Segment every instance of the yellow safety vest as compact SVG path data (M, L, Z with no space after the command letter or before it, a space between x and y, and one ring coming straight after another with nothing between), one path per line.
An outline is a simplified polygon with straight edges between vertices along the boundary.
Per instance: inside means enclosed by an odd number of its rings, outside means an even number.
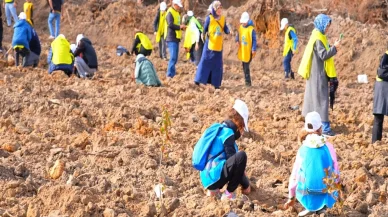
M210 19L209 27L208 29L209 39L208 48L209 50L218 51L222 51L223 43L223 34L225 22L225 17L223 16L221 16L219 20L217 20L211 15L209 15Z
M376 75L376 81L384 81L382 79L377 76L379 75ZM388 55L388 51L386 51L387 56Z
M153 48L152 44L148 37L143 33L141 32L139 32L135 34L135 38L139 36L140 42L136 47L138 50L139 52L142 45L146 50L152 50Z
M5 0L5 3L13 3L15 1L13 0Z
M160 11L159 21L158 28L156 36L156 42L159 42L161 38L161 36L165 34L165 26L166 20L165 22L166 16L166 11Z
M250 61L251 60L252 48L252 33L254 28L253 26L249 26L245 28L241 25L240 24L239 33L239 44L240 44L238 52L238 59L241 61L246 63Z
M294 44L292 38L290 40L289 35L290 31L294 31L295 34L296 32L296 31L294 27L289 26L286 31L285 33L284 46L283 55L284 57L287 56L288 53L290 49L292 49Z
M185 36L184 43L183 47L186 48L190 49L192 47L193 43L192 44L193 39L191 38L193 38L193 34L194 34L191 28L189 27L191 26L188 26L185 32Z
M56 65L63 64L71 64L73 61L74 57L70 50L70 43L62 36L58 36L51 44L52 52L53 54L52 59L52 63Z
M32 19L33 3L29 2L25 2L23 6L24 10L25 15L26 13L26 19L28 23L29 21L30 25L33 25L32 20Z
M167 10L166 16L167 18L167 14L170 13L172 14L174 22L173 22L174 24L179 26L181 25L180 14L176 10L171 7ZM164 33L165 31L164 37L167 38L168 30L168 26L167 19L165 19L165 28ZM177 39L181 39L182 33L182 31L180 30L175 30L176 36Z
M326 50L330 50L329 45L326 36L316 29L314 29L310 37L310 39L307 45L298 70L298 74L302 76L303 78L308 79L310 75L312 62L314 45L317 40L320 40L324 45L326 49ZM334 63L334 58L332 57L324 61L324 68L328 77L331 78L337 77L336 71Z

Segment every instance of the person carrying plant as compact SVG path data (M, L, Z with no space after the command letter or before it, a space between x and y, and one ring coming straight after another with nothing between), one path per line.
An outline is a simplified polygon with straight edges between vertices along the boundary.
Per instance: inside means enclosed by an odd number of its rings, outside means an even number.
M334 58L340 45L340 40L336 40L334 46L330 46L327 39L326 34L329 31L332 21L330 17L324 14L319 14L314 21L315 29L313 30L301 61L298 72L306 81L306 85L304 97L304 103L302 112L303 116L310 112L315 111L319 113L322 119L323 129L323 134L327 136L333 136L335 135L330 126L329 118L329 91L334 94L330 94L333 97L338 85L337 75L334 62Z
M377 141L381 141L382 137L383 128L384 116L388 115L388 58L388 51L386 51L381 58L379 66L377 72L376 81L374 87L374 91L373 110L374 120L372 134L372 143L375 143Z
M251 86L250 65L251 60L255 57L256 53L256 46L257 48L256 41L256 33L254 29L253 21L249 19L249 14L246 12L244 12L241 17L240 22L241 24L236 37L236 41L238 48L238 59L243 62L242 63L244 73L245 81L245 85L247 86Z
M166 43L164 35L167 34L163 31L165 30L165 26L166 12L167 6L165 2L161 2L160 5L160 7L158 11L154 20L154 34L156 38L156 42L159 43L159 54L161 59L165 60L167 59L166 48Z
M147 35L144 34L141 30L137 29L135 29L136 34L135 35L135 39L134 39L131 51L131 55L135 54L137 56L138 54L142 54L145 56L150 56L152 52L153 47L151 42Z
M280 31L285 30L284 46L283 53L283 58L284 56L283 63L285 73L285 77L286 79L290 77L295 80L294 73L292 70L291 64L292 58L295 53L297 50L298 39L297 34L295 29L291 24L290 26L288 19L284 17L281 21Z
M306 216L314 214L321 214L325 212L327 208L332 208L338 198L338 192L340 184L339 171L336 153L332 144L328 142L322 134L322 127L323 127L320 115L316 111L306 114L304 127L301 131L298 138L301 145L298 151L289 181L289 198L285 205L286 209L294 205L296 198L306 210L299 213L298 216Z
M236 198L235 190L241 185L243 194L249 194L251 189L249 181L245 174L247 159L247 154L243 151L239 151L236 141L243 135L244 131L248 132L248 120L249 112L246 103L241 100L236 99L232 109L229 110L227 119L221 123L216 123L209 127L203 134L195 146L192 159L193 161L193 166L198 170L200 170L200 177L202 185L207 191L207 196L217 196L220 194L220 190L224 185L228 186L221 196L221 200L232 200Z

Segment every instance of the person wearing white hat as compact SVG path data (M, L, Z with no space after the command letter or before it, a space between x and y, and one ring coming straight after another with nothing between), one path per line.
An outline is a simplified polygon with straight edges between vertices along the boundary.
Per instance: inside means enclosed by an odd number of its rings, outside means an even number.
M166 75L168 79L172 79L176 74L176 70L175 66L177 62L178 58L179 50L179 44L181 40L182 34L182 30L186 30L186 26L181 23L180 11L183 6L180 0L172 0L172 6L167 11L166 20L165 33L165 37L169 51L170 57L167 69Z
M239 99L237 99L228 113L227 119L220 124L218 123L212 125L209 129L216 127L215 133L209 133L208 129L201 138L206 138L206 141L200 139L196 146L203 147L201 142L212 141L209 148L208 145L208 156L205 156L206 162L206 166L200 173L201 182L204 188L208 190L207 193L208 196L217 196L220 194L220 190L226 185L228 186L221 196L221 200L232 200L236 198L235 190L241 185L243 194L249 194L251 189L249 179L246 177L245 172L247 160L247 154L243 151L239 151L236 142L243 134L244 132L248 132L248 120L249 112L246 103Z
M245 85L247 86L251 86L250 65L251 60L255 57L256 53L257 45L256 32L254 28L253 21L249 19L249 14L245 11L241 16L240 22L241 24L236 37L236 41L238 48L238 59L243 62L242 63L245 80Z
M47 60L47 61L49 65L48 73L51 74L55 71L62 71L67 75L70 77L73 73L74 63L74 56L70 48L70 44L66 38L63 34L59 34L54 40L51 44L51 46Z
M12 40L12 48L14 49L15 53L15 63L17 67L19 64L19 59L21 55L24 59L24 57L27 56L30 51L30 49L29 44L32 37L32 28L28 22L26 20L26 14L22 11L19 16L19 20L15 23L14 28L14 30Z
M3 3L3 8L5 8L6 19L8 27L11 27L12 22L11 17L11 15L15 23L18 21L18 18L16 9L17 5L16 0L4 0Z
M167 45L164 37L166 33L165 31L165 27L166 21L165 22L166 16L166 12L167 6L165 2L161 2L160 5L159 9L154 20L154 34L156 38L156 42L159 43L159 55L161 59L166 60L167 60L166 47Z
M204 26L204 30L203 35L208 36L205 43L203 53L195 75L194 82L196 85L203 84L209 84L213 85L215 89L219 89L222 83L223 73L223 58L222 54L223 46L223 34L230 34L230 31L226 23L226 17L222 15L223 8L220 1L214 1L212 4L212 11L210 15L206 18Z
M304 127L299 135L298 139L301 144L297 154L289 181L289 198L285 205L285 208L292 207L297 199L305 209L305 210L299 213L298 216L305 216L315 214L321 214L325 212L327 208L332 208L338 197L338 193L335 189L334 192L328 190L328 184L332 181L332 185L340 183L339 170L336 153L333 145L326 140L322 133L322 122L319 113L314 111L307 114L305 118L305 122ZM328 179L334 179L329 181Z
M98 64L97 55L95 50L91 41L82 34L78 34L76 38L76 43L77 47L75 51L74 50L75 64L75 73L78 77L83 78L92 78L98 69Z
M283 63L285 73L285 77L286 79L290 77L295 80L294 73L292 70L291 65L292 58L294 54L297 50L298 39L295 28L291 25L289 23L287 18L283 18L281 21L280 31L285 30L285 37L284 41L283 58L284 56Z
M188 26L187 27L185 34L184 47L191 61L192 62L196 65L198 65L202 55L203 47L203 42L201 38L201 35L203 31L203 27L201 23L198 21L194 15L193 11L188 11L188 13L187 14L183 16L182 23Z

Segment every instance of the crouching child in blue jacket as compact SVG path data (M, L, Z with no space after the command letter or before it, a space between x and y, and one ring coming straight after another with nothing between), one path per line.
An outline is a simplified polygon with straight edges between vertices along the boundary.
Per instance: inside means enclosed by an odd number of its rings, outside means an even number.
M227 188L223 193L220 200L232 200L236 198L235 190L241 185L243 194L247 194L250 193L250 184L248 179L245 174L245 170L247 161L247 154L243 151L239 151L236 142L242 135L244 131L248 132L248 117L249 113L247 105L242 101L237 99L233 107L228 114L228 119L221 123L215 123L206 130L194 148L193 157L193 166L200 171L200 177L203 187L208 190L207 193L208 196L216 196L220 194L220 189L227 184Z

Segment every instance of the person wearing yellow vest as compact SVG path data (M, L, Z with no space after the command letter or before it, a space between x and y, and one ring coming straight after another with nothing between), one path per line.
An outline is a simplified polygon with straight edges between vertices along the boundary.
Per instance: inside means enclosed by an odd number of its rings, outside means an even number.
M372 133L372 143L382 140L382 136L384 117L388 115L388 51L386 51L381 58L381 60L377 72L376 81L374 87L373 113L374 117L374 121Z
M32 20L33 14L33 5L32 0L26 0L26 1L23 6L24 12L26 14L27 20L26 18L27 22L29 22L32 26L33 24L33 18Z
M248 12L244 12L241 17L240 21L241 25L240 25L238 33L236 37L236 41L238 48L238 59L243 62L242 63L245 80L245 85L247 86L251 86L250 67L250 63L252 59L256 54L257 45L256 34L252 20L250 20Z
M167 69L167 79L173 78L176 74L176 70L175 66L177 62L178 58L179 50L179 45L181 38L182 34L182 30L186 30L186 25L182 25L181 22L180 10L183 6L180 0L172 0L172 6L167 10L165 28L165 34L164 36L166 40L169 51L170 57Z
M11 17L12 16L15 24L18 20L17 12L16 11L17 3L15 1L17 0L3 0L3 8L5 8L6 19L8 27L11 27L12 22Z
M323 134L327 136L335 136L331 129L329 119L329 85L335 87L335 81L337 77L335 69L333 56L335 56L340 45L340 41L338 39L334 44L334 46L330 46L326 37L326 35L332 22L330 17L323 14L319 14L314 21L315 28L312 33L306 47L297 73L307 80L304 97L304 103L302 113L304 117L310 112L315 111L319 113L322 119L323 128ZM338 80L337 85L338 87Z
M159 54L162 59L166 60L166 47L165 34L164 29L165 31L165 26L166 12L167 6L165 2L161 2L160 7L158 11L154 20L154 34L156 38L156 42L159 43Z
M202 55L203 47L203 42L201 38L201 33L202 35L203 29L202 25L194 16L194 15L193 11L187 11L189 12L185 15L184 15L182 20L185 25L187 25L187 28L185 34L184 47L186 51L188 58L186 59L190 59L193 64L198 65Z
M134 41L132 47L131 51L131 55L135 54L137 56L138 54L142 54L145 56L150 56L152 52L153 47L151 42L147 35L146 35L141 31L139 29L135 29L136 32Z
M285 77L286 79L290 77L292 78L290 79L294 79L294 72L292 71L291 64L292 58L297 49L298 39L295 28L291 25L288 23L288 19L284 17L281 21L280 31L285 30L284 46L283 51L283 58L284 56L283 63L285 73Z
M226 24L226 18L222 14L222 6L220 1L214 1L212 4L212 11L210 15L206 18L204 26L204 30L203 34L207 36L202 57L198 66L194 80L196 85L203 84L209 84L213 85L216 89L220 88L222 82L223 72L223 61L222 57L223 41L223 33L228 34L230 33L228 26Z
M74 56L71 50L70 45L70 44L63 34L60 34L51 44L50 53L49 51L48 60L49 68L48 73L51 74L55 71L59 71L60 70L70 77L73 72L74 64Z

